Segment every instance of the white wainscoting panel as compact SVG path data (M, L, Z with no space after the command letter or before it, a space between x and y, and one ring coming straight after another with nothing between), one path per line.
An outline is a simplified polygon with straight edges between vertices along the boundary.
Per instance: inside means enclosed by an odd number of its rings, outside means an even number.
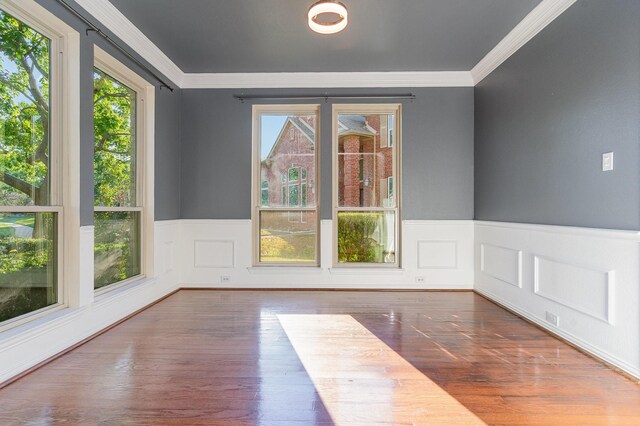
M83 297L84 305L77 307L62 309L0 333L0 384L73 345L177 289L178 277L178 270L172 262L169 273L165 267L155 267L156 275L95 297ZM179 233L179 221L174 221L155 221L154 249L156 265L162 265L169 257L166 250L178 241ZM82 227L81 232L83 248L81 261L93 265L93 248L86 245L93 240L92 227ZM93 288L92 274L90 283L82 282L82 288ZM85 281L89 273L83 269L82 277Z
M422 240L418 242L417 254L418 258L418 269L457 269L457 251L458 253L457 241L438 241Z
M518 287L522 287L522 251L490 244L480 244L480 269L486 275L511 285Z
M476 262L475 271L475 290L633 375L640 377L640 234L635 231L622 231L477 221L475 227ZM505 284L513 280L515 256L512 252L519 252L521 261L521 287ZM557 326L546 320L548 312L560 318ZM509 248L506 253L488 247ZM489 253L494 257L491 265Z
M534 292L538 295L572 308L578 311L613 324L613 303L614 279L615 271L601 271L590 268L573 265L569 263L540 256L534 256Z
M403 221L401 269L393 271L376 269L345 269L332 267L332 220L321 220L321 267L304 268L268 267L253 267L252 262L251 220L181 220L180 262L181 266L180 284L184 287L275 288L326 288L469 289L473 289L473 221ZM216 243L209 246L199 246L206 241ZM222 283L221 276L230 277L230 281Z
M234 264L234 240L195 240L193 249L194 255L194 268L233 268Z

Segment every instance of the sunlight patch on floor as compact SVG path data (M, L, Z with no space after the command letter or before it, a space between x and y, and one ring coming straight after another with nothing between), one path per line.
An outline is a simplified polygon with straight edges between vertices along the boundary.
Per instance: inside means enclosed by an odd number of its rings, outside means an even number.
M281 314L278 318L297 354L321 397L323 403L337 425L347 425L369 423L410 424L415 423L469 425L485 424L465 407L378 338L350 315L289 315Z

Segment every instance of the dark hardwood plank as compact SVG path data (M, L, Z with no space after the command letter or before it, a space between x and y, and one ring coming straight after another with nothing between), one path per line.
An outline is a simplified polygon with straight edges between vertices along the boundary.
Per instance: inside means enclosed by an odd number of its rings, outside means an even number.
M177 293L0 390L0 424L48 423L121 424L352 424L357 423L432 424L471 424L477 421L492 424L640 424L640 386L474 293L230 291L188 290Z

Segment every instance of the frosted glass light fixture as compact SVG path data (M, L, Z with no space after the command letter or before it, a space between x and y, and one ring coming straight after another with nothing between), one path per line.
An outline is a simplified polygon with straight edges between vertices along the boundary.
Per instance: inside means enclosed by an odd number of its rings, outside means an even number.
M330 0L323 0L314 4L309 8L308 15L308 26L314 31L321 34L332 34L337 33L345 29L348 23L348 13L346 7L341 2Z

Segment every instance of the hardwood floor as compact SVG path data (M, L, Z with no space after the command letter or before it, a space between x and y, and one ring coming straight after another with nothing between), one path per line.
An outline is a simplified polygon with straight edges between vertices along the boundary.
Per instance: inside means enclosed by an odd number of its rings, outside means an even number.
M469 292L353 292L207 291L183 290L16 382L0 390L0 424L227 424L457 424L640 424L640 386L481 297Z

